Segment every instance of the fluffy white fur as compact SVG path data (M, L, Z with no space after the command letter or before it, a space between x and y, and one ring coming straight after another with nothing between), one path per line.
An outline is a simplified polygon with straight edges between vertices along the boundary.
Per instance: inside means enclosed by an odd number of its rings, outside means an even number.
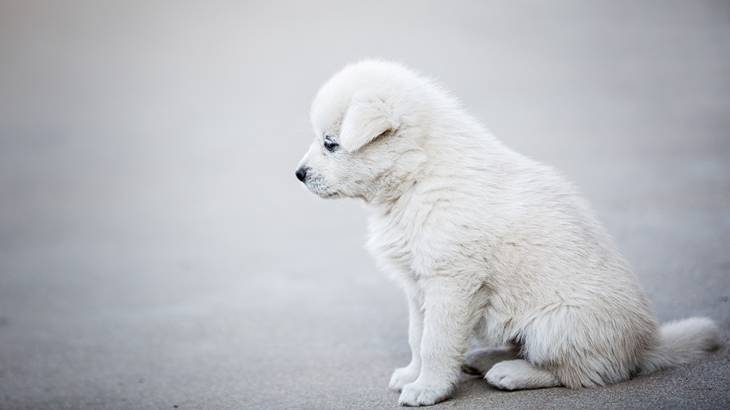
M431 405L449 397L458 379L468 345L476 338L483 347L508 347L501 350L498 364L471 353L467 368L485 373L486 381L499 388L511 390L563 385L572 388L598 386L623 381L634 375L692 361L719 345L719 331L710 319L692 318L659 327L634 274L574 187L554 170L517 153L502 144L461 108L458 102L434 82L398 64L379 61L365 61L345 67L321 87L312 105L311 118L316 138L300 164L308 189L323 197L353 197L363 199L371 209L369 248L383 270L389 271L402 286L408 299L411 362L393 373L389 387L401 391L399 402L404 405ZM328 150L323 145L324 135L340 144Z

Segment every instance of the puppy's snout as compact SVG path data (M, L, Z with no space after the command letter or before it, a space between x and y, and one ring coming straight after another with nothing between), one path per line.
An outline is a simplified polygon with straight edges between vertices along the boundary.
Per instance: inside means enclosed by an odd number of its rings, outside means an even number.
M309 168L302 166L296 170L295 174L298 180L301 180L299 181L304 182L306 178Z

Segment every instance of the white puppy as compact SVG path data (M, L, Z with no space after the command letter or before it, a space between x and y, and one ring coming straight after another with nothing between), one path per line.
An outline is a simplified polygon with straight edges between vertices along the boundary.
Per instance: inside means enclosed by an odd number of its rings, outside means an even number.
M633 375L696 360L719 344L719 331L711 319L693 318L657 327L653 314L634 274L576 189L555 171L507 148L461 108L457 100L430 80L398 64L379 61L365 61L345 67L320 89L312 105L311 118L316 138L295 173L312 192L322 197L361 197L372 209L368 247L382 268L392 274L405 290L409 308L409 342L412 353L411 363L393 373L389 387L401 391L399 402L404 405L431 405L447 398L455 387L470 339L476 336L483 346L510 346L507 359L483 370L490 384L508 390L560 386L575 388L606 385L628 379ZM484 367L484 361L473 360L472 367Z

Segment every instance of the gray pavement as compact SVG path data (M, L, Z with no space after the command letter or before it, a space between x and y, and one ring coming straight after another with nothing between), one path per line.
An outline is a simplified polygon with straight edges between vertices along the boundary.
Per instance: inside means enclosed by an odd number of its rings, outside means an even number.
M228 409L255 408L362 409L395 407L397 395L386 388L391 369L407 363L406 307L399 290L378 272L364 249L366 210L356 202L319 200L304 191L293 176L294 166L310 141L307 107L318 85L344 63L371 56L400 60L439 78L510 147L555 166L579 185L639 274L661 321L704 314L717 320L727 336L730 324L730 5L727 1L577 1L399 3L159 2L155 1L81 2L4 1L0 3L0 409ZM726 349L704 362L604 388L576 391L561 388L509 393L496 391L480 380L465 380L453 399L437 408L730 408L730 356Z

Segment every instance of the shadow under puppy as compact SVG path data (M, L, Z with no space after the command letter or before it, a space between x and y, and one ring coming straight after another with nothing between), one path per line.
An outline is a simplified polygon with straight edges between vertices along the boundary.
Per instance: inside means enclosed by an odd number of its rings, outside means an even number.
M564 385L571 388L599 386L626 380L634 375L696 360L719 345L719 330L709 318L693 318L658 326L638 281L590 209L571 184L552 169L507 148L461 108L457 100L432 81L399 64L380 61L365 61L347 66L322 86L312 103L311 118L316 137L295 173L311 192L325 198L347 197L364 199L371 210L368 247L382 269L390 273L405 291L409 308L409 342L412 354L410 364L393 372L389 387L400 391L399 403L411 406L434 404L450 396L459 377L468 345L476 337L484 347L506 347L496 364L476 352L468 355L467 370L486 373L485 379L497 388L512 390Z

